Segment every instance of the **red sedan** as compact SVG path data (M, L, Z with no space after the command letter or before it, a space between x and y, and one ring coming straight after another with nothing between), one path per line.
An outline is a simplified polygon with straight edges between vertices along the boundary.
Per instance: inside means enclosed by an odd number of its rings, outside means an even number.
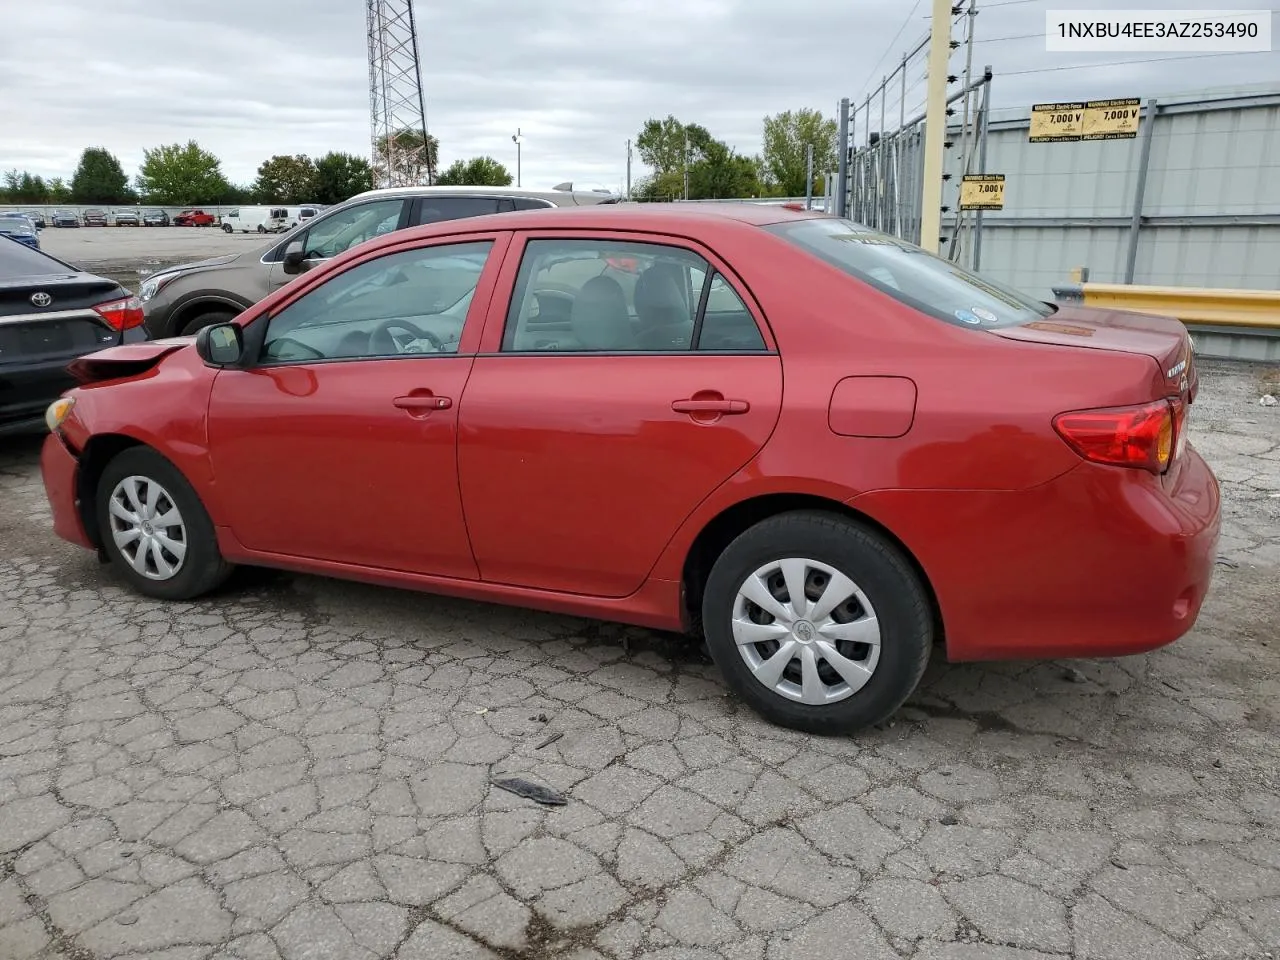
M179 601L217 588L234 563L268 566L703 634L729 685L763 716L813 732L847 732L885 719L912 693L938 640L951 660L1114 656L1168 645L1192 628L1210 582L1219 530L1218 483L1185 436L1197 378L1188 334L1174 319L1047 305L849 221L770 206L618 206L508 213L411 229L365 243L290 283L236 318L188 337L113 348L72 364L80 384L52 407L41 465L58 535L108 557L139 593Z

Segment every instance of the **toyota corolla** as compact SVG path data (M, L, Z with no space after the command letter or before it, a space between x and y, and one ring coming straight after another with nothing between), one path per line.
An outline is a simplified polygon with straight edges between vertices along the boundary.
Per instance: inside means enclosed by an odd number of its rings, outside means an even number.
M1210 582L1219 527L1218 483L1186 436L1198 385L1191 343L1182 325L1168 318L1047 304L845 219L770 206L613 205L502 214L400 231L354 248L198 336L115 347L72 364L80 383L51 407L42 467L57 534L108 559L140 594L182 601L218 588L234 564L260 565L702 634L731 689L772 722L814 732L848 732L885 719L913 692L937 643L951 660L1117 656L1170 644L1193 627Z

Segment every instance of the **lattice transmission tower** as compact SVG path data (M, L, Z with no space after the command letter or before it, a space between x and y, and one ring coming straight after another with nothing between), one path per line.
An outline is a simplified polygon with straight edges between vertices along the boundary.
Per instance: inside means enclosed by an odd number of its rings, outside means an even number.
M375 177L380 186L402 186L430 184L434 181L436 160L427 131L425 103L422 85L412 0L366 0L370 88L371 148Z

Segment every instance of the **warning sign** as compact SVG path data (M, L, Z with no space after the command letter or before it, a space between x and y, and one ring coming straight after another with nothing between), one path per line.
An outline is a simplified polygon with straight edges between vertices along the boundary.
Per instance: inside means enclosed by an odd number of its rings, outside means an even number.
M1136 97L1093 101L1034 104L1032 108L1029 137L1030 142L1064 142L1086 140L1132 139L1137 136L1141 114L1141 101Z
M960 210L1003 210L1004 200L1005 176L1001 174L963 175L960 190Z
M1063 102L1032 105L1030 136L1030 142L1049 142L1072 141L1081 139L1083 130L1085 102Z
M1131 139L1137 136L1140 120L1140 98L1126 98L1089 102L1084 112L1083 131L1082 140Z

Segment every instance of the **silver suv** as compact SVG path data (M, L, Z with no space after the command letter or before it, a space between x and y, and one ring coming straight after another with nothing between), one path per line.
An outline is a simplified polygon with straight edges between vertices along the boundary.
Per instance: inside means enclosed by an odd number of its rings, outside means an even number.
M147 331L152 339L193 334L204 326L227 321L310 268L366 240L412 226L523 209L617 203L619 198L606 192L574 190L567 182L548 192L499 187L412 187L379 189L362 193L313 217L263 248L164 269L146 279L140 289Z

